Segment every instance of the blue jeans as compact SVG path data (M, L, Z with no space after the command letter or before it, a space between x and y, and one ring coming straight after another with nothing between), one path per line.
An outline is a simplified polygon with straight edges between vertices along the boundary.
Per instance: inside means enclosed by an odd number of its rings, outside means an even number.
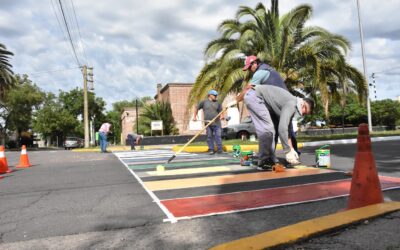
M220 126L216 125L210 125L207 129L206 131L207 137L208 151L210 152L214 152L214 141L217 145L217 148L218 152L222 152L222 146L221 131L222 131Z
M106 152L107 142L107 137L106 133L102 132L100 132L99 135L101 152Z

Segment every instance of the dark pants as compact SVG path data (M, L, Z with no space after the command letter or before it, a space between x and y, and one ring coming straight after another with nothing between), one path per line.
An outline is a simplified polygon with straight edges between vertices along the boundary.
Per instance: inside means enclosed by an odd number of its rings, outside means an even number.
M214 150L214 143L216 143L218 152L222 152L222 146L221 131L221 127L217 125L210 125L207 129L206 131L207 137L208 150L209 152L213 152Z
M136 140L132 135L128 135L128 140L131 147L131 150L135 150L135 144Z

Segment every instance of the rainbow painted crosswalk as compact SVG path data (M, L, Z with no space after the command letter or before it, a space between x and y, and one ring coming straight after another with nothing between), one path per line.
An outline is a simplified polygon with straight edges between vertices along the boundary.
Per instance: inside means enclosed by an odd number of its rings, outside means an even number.
M343 173L333 170L308 167L299 169L288 169L284 172L278 173L264 171L260 172L251 167L240 166L239 160L229 155L217 155L211 156L203 154L182 153L169 164L164 164L175 153L170 150L151 150L147 151L113 152L142 185L149 194L165 213L167 217L165 221L175 222L179 220L212 215L238 212L322 200L345 196L349 194L351 178ZM383 190L391 189L400 187L400 178L380 176L381 184ZM157 165L164 165L165 171L157 171Z

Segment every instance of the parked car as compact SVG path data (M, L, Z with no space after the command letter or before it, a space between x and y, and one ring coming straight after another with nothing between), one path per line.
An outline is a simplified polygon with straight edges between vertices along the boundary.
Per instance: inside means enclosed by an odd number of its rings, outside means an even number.
M246 116L240 124L230 125L222 129L222 138L227 139L239 139L245 137L243 138L249 139L251 134L255 134L255 129L254 125L250 116Z
M80 148L84 146L84 139L76 137L66 137L66 140L64 142L64 148L67 150L73 148Z

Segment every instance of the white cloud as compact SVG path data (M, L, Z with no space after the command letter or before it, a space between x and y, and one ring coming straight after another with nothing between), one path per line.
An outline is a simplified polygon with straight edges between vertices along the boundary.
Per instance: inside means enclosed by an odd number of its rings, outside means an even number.
M137 96L154 96L157 83L180 82L193 82L203 64L203 51L208 42L218 37L217 27L223 20L234 18L239 5L254 7L259 1L227 0L223 1L199 0L188 1L182 0L166 1L162 0L140 1L135 0L101 1L75 1L74 4L89 65L94 67L95 90L96 94L106 100L109 109L112 102L131 99ZM15 55L12 60L15 73L25 73L77 67L70 45L61 31L50 1L22 0L18 1L2 0L0 4L0 42L6 45ZM400 65L400 36L399 27L400 17L397 13L397 1L361 0L361 5L368 72L379 72ZM352 42L353 48L349 55L350 62L362 71L362 64L358 28L356 1L340 0L279 0L281 15L301 4L310 4L313 8L313 16L308 25L316 25L346 37ZM76 69L30 76L43 90L56 92L60 89L66 91L83 85L80 70ZM388 75L397 71L380 73L378 93L378 99L393 98L400 94L398 89L399 75ZM63 1L66 6L67 17L70 21L73 13L68 5L71 1ZM70 24L75 41L79 37L75 24ZM77 47L79 59L84 62L85 58L80 45ZM262 1L269 7L270 1Z

